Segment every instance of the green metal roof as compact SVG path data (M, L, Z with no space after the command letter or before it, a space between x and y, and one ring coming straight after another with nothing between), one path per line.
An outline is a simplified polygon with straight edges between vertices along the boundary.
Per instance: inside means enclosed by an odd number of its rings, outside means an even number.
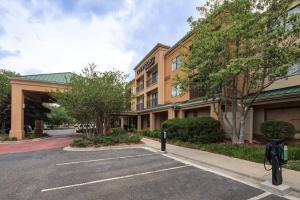
M288 95L296 94L300 94L300 85L296 85L298 86L295 86L283 88L267 91L262 92L259 96L258 99L264 98L277 97Z
M71 78L71 77L75 75L74 73L69 72L66 72L62 73L54 73L44 74L28 75L20 76L14 79L23 80L37 81L44 82L54 83L63 84L67 84Z

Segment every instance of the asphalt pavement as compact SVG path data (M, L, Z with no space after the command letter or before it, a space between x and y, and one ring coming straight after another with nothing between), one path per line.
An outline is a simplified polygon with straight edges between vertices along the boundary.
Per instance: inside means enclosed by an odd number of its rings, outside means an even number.
M175 160L160 153L141 148L129 148L127 149L113 149L100 151L82 152L73 152L56 149L34 152L0 155L0 200L15 199L21 200L25 199L32 200L39 199L43 200L62 199L78 200L80 199L129 200L133 199L140 200L152 199L193 200L214 200L223 199L233 200L262 199L275 199L281 200L286 199L268 193L260 189L232 179L204 170L195 167L179 161Z

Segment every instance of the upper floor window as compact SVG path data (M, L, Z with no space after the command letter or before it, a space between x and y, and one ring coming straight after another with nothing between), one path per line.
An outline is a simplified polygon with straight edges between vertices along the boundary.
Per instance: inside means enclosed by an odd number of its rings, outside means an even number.
M287 17L290 18L294 15L299 14L300 12L300 5L297 6L289 10L287 14ZM292 29L293 25L294 24L290 21L289 20L286 24L286 30L288 30ZM299 19L299 18L297 15L296 21L300 20Z
M288 69L287 76L292 76L293 75L300 74L300 62L298 63L293 65Z
M176 57L172 60L172 71L174 71L180 67L181 63L181 55L180 55Z
M176 84L177 85L172 85L172 96L175 97L181 95L181 90L180 85Z

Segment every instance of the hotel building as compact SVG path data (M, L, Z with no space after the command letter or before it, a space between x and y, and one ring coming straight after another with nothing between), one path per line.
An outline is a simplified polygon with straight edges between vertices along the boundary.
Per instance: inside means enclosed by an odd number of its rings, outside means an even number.
M131 110L122 114L121 119L121 126L124 128L136 128L139 130L147 129L154 130L160 130L162 122L168 119L179 118L209 116L217 119L213 103L203 97L206 95L191 91L181 92L179 87L175 83L173 79L176 74L183 75L181 68L181 62L182 56L188 52L192 43L193 33L188 33L175 44L171 47L160 43L153 47L150 51L134 68L135 74L135 78L129 84L133 95L133 99L131 103ZM261 123L268 120L280 120L287 121L295 125L297 133L295 137L300 139L300 63L291 66L288 72L288 78L278 80L268 87L258 98L251 108L246 121L245 139L252 143L253 138L261 136L260 127ZM300 12L300 2L296 1L289 11L291 13ZM228 130L225 123L222 128Z

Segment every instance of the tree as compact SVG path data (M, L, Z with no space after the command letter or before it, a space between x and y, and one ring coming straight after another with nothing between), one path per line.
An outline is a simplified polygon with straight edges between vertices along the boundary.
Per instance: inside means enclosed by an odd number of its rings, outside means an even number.
M64 107L58 105L54 105L49 104L44 106L51 110L50 111L47 115L47 120L46 120L50 125L55 126L59 126L59 125L72 123L74 121L69 115Z
M9 119L10 109L10 98L11 88L9 78L19 76L19 74L10 70L0 69L0 120L1 132L5 132L4 130L5 126L5 122Z
M63 92L57 92L53 95L58 101L58 103L64 107L70 115L80 123L85 124L93 125L92 129L87 128L85 132L88 136L91 134L106 134L110 133L112 120L114 115L118 115L122 111L126 109L127 102L126 81L127 76L123 72L117 71L112 71L102 72L96 71L96 65L90 64L88 67L84 68L82 74L72 77L67 90Z
M300 56L298 40L300 27L299 22L299 14L287 15L287 10L292 0L216 0L212 1L208 1L206 5L198 8L203 17L197 20L189 19L192 31L194 32L194 40L188 55L184 58L183 70L187 75L183 77L177 76L175 80L179 82L183 90L197 90L206 92L206 97L212 100L215 106L215 111L218 115L220 120L227 123L230 128L232 141L235 143L244 143L245 121L251 106L263 90L269 86L279 78L286 77L289 67L296 63ZM225 109L223 114L221 108ZM231 119L227 116L231 114Z

